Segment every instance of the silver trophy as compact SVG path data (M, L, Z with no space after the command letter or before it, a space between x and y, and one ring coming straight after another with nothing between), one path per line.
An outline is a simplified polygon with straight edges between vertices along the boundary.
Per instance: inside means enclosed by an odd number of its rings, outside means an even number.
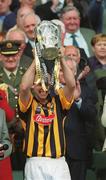
M37 79L37 83L41 82L44 90L47 90L48 81L47 77L48 77L47 73L48 74L47 64L49 64L49 68L50 66L52 67L50 71L51 71L51 85L55 86L56 90L58 88L59 84L58 80L59 70L59 60L58 56L59 54L59 50L61 46L61 30L60 26L55 24L51 21L42 21L37 27L35 30L36 39L35 48L35 52L36 68ZM51 61L51 65L47 62L47 61Z

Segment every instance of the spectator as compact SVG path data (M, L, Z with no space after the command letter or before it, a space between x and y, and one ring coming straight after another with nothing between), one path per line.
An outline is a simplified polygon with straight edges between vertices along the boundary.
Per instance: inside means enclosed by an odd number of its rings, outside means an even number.
M19 0L20 4L20 7L26 6L26 5L31 8L33 8L36 2L36 0Z
M23 18L24 16L30 13L34 13L33 9L27 6L22 6L24 7L20 7L17 12L17 15L16 22L15 26L14 26L8 30L10 31L16 28L18 28L22 29L23 27L23 22L22 24Z
M13 1L10 7L12 11L16 14L17 14L18 9L22 7L26 6L32 9L33 9L36 3L36 0L13 0Z
M32 58L33 59L34 57L33 50L35 47L35 43L36 39L35 34L35 29L40 22L40 18L38 17L39 16L33 13L30 13L23 17L23 31L25 32L27 39L27 44L26 48L24 52L27 56Z
M21 31L15 31L17 30L13 31L14 32L11 31L7 36L7 38L8 40L1 43L0 45L2 62L2 67L0 67L0 75L1 73L0 79L1 83L5 83L7 85L7 89L9 101L10 106L14 109L15 113L15 117L9 126L9 131L11 138L12 136L13 148L13 152L11 156L12 161L12 165L13 169L22 169L24 166L24 162L25 160L23 155L21 151L22 151L22 146L24 134L19 117L17 109L17 103L19 86L23 75L26 70L25 66L25 62L27 62L27 57L23 57L25 58L23 63L24 67L20 66L21 57L25 46L24 47L23 40L23 34L21 34ZM12 39L18 39L18 41ZM25 37L24 35L24 39L25 41ZM20 162L21 160L21 164Z
M80 17L81 17L80 21L80 25L81 27L92 28L90 20L87 13L89 5L88 0L87 1L83 0L78 1L80 0L66 0L66 7L67 5L71 5L71 4L77 8L80 13Z
M11 6L10 7L11 11L15 13L16 15L17 13L17 8L18 10L20 3L19 5L19 0L12 0Z
M16 22L15 23L16 15L11 11L10 10L10 6L12 1L10 0L2 0L4 1L0 1L0 32L1 32L5 30L3 23L4 25L4 21L8 19L9 16L8 26L7 27L8 29L12 27L13 27ZM12 18L12 22L11 20Z
M22 8L21 6L17 12L17 18L16 23L17 21L17 27L21 29L22 29L23 25L23 24L22 20L23 22L23 17L30 13L34 13L33 9L27 6L22 6Z
M22 66L22 68L27 69L30 65L32 63L32 59L27 56L26 56L24 52L26 51L26 37L25 33L21 30L17 28L15 29L14 29L10 31L6 34L6 40L9 41L7 40L14 41L19 41L21 45L19 49L20 53L21 53L20 60L20 66Z
M36 7L35 10L36 14L38 14L42 21L43 20L48 20L59 19L59 16L61 11L66 5L70 5L70 4L75 6L76 7L77 7L80 12L81 16L81 27L83 24L84 28L85 26L84 27L85 23L87 27L91 26L88 24L90 24L87 17L85 17L85 12L86 12L85 8L87 3L85 1L81 0L82 1L74 0L61 0L63 1L57 0L52 0L50 1L45 2L47 3L41 4L41 5ZM82 5L82 4L84 3L84 9ZM83 3L80 2L84 1L83 2Z
M88 68L89 70L88 63L88 58L86 58L85 53L84 55L82 50L82 54L80 53L81 49L78 48L76 54L75 51L75 47L71 45L70 46L66 46L65 49L65 54L68 59L68 57L71 58L73 52L73 57L75 56L75 58L77 53L77 59L76 57L78 66L77 69L77 77L81 71L82 72L84 69ZM70 48L71 50L72 52L70 52Z
M26 131L26 133L25 152L28 158L27 159L25 167L25 179L30 179L31 176L33 180L36 177L38 179L65 179L71 179L66 163L64 160L64 147L63 128L62 130L63 124L63 115L64 117L63 110L64 110L68 108L68 104L70 106L72 102L73 93L75 85L75 81L72 73L68 66L67 67L63 58L61 58L61 64L64 74L66 82L66 86L58 91L56 96L52 97L48 93L48 91L44 91L41 86L41 84L34 84L35 76L35 63L34 61L23 77L22 80L20 88L19 106L20 114L24 123L26 124L26 130L28 127L28 135ZM34 97L32 96L31 91L30 92L32 85L33 87ZM41 116L41 121L37 121L37 116ZM52 116L53 114L52 122L50 119L51 114ZM28 119L28 116L29 113L31 113L29 117ZM61 90L62 90L63 93L61 95ZM46 126L43 125L47 122ZM50 96L50 99L46 98ZM33 106L34 104L33 109L32 108L32 104ZM30 134L31 136L33 138L30 138ZM28 126L30 126L30 130L29 128ZM30 148L29 144L31 144ZM29 79L29 81L26 80ZM49 91L49 86L48 89Z
M105 131L103 127L101 125L101 117L103 109L104 95L105 97L106 91L106 35L104 34L97 34L92 38L91 43L94 55L90 58L89 59L89 63L92 70L94 72L96 85L98 94L98 125L97 139L98 141L97 146L98 150L101 150L102 148L105 136Z
M91 25L93 29L96 33L102 33L103 31L103 0L92 0L89 2L89 6L87 12L89 18L91 23ZM98 16L98 21L97 19Z
M75 100L72 106L72 108L70 108L69 112L65 120L64 124L66 139L66 160L69 166L71 176L72 180L85 180L86 178L86 172L88 167L90 167L92 159L92 151L94 143L94 133L96 118L95 120L96 114L96 110L95 103L96 103L91 90L89 88L86 82L85 78L80 76L80 83L77 79L76 82L76 89L74 94ZM79 60L80 62L79 50L76 48L72 46L67 46L65 52L65 57L67 57L66 62L71 69L73 70L75 76L76 74L77 67L74 65L78 66ZM62 73L60 76L60 80L62 84L65 84L64 77L62 79ZM67 53L67 47L70 51L70 57L68 52L68 55ZM83 74L84 76L87 74Z
M35 2L37 1L33 0L29 0L31 1L27 0L19 0L20 2L19 8L18 5L16 10L15 8L15 14L14 19L10 16L12 15L7 16L9 17L5 19L3 26L3 31L7 31L6 32L11 28L12 27L16 25L17 22L18 27L20 27L20 23L19 25L17 21L18 18L20 22L20 15L22 17L23 16L30 12L31 12L31 10L34 12L33 10ZM10 21L11 23L11 17L13 19L12 26L10 27L9 24Z
M73 45L78 47L84 49L85 52L88 57L90 56L91 50L91 46L90 42L91 36L92 38L95 33L90 29L84 28L80 28L80 16L79 12L76 7L75 7L71 5L67 6L62 10L60 18L65 25L66 31L66 33L64 41L64 45L66 46L70 45L74 44Z
M59 4L59 0L52 0L50 1L46 2L48 3L42 4L40 5L35 8L36 15L37 14L40 18L42 20L49 20L58 19L58 11L57 13L58 10L58 4L62 6L60 7L60 11L61 9L62 8L64 4L64 0L63 1L63 3L60 2Z
M5 180L6 180L8 176L8 180L12 180L13 179L12 177L12 173L10 161L9 157L11 153L12 149L12 145L10 140L7 127L6 123L6 119L4 110L0 109L0 147L4 146L2 145L6 145L8 146L6 150L0 150L0 179ZM6 172L2 169L5 169L6 167Z

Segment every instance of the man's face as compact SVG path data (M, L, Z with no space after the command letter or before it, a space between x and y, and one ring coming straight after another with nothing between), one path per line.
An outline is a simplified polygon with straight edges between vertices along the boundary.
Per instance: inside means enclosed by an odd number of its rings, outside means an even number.
M35 36L35 34L34 30L36 26L36 18L33 16L27 16L24 20L23 27L24 31L29 39L32 40L34 40Z
M40 82L38 85L35 84L32 90L33 90L33 91L35 95L38 99L39 101L43 101L46 100L46 99L48 95L48 91L44 91Z
M65 53L66 63L68 66L72 71L75 76L77 72L77 67L79 60L78 61L79 55L77 49L73 47L66 47L65 49ZM60 68L59 79L60 79L60 83L65 84L64 74L63 73L62 68Z
M65 49L65 55L68 60L70 60L74 61L78 64L80 61L80 53L78 49L73 46L71 47L70 45L68 48L68 45Z
M26 6L21 8L20 8L17 14L17 23L18 27L22 29L23 23L23 17L28 14L33 12L34 11L30 8Z
M7 56L2 55L2 59L3 67L9 71L11 72L17 70L15 69L19 66L20 56L20 52L15 55L11 55Z
M11 4L11 0L0 0L0 15L4 15L8 12L10 4Z
M27 5L32 8L34 7L36 0L19 0L22 6L26 6Z
M93 50L95 55L99 58L106 58L106 41L101 40L99 41L94 45Z
M67 32L74 33L79 29L80 25L80 18L78 14L75 10L73 10L68 12L67 12L63 15L62 20L65 25L66 31Z

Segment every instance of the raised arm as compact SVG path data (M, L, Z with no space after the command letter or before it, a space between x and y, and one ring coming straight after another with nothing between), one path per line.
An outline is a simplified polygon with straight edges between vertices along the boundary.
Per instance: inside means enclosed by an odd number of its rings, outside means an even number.
M66 84L63 89L64 91L65 97L66 95L67 100L71 100L69 99L74 95L75 85L75 78L73 73L71 69L69 68L64 59L64 57L63 55L60 59L60 61L62 69L64 76L65 82Z
M35 62L34 60L28 69L23 76L22 79L20 86L20 96L21 100L25 106L26 105L27 105L29 101L31 88L33 85L35 77Z

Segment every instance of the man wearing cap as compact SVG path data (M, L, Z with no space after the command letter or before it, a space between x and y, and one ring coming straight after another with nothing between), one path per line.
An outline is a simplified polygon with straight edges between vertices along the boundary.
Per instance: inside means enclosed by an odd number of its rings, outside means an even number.
M17 103L19 86L23 75L27 68L20 65L21 64L25 64L25 60L21 62L22 53L23 55L24 46L22 42L18 40L18 41L7 40L5 41L0 43L0 52L1 50L0 58L1 62L0 73L0 81L1 85L4 84L8 85L7 86L7 90L9 103L12 108L14 109L15 113L15 118L9 124L10 135L13 137L14 135L14 138L12 138L14 147L13 150L14 151L12 155L12 163L13 169L22 169L24 166L24 158L20 150L21 150L22 146L23 136L24 133L21 124L18 114L17 107ZM21 164L20 162L21 159ZM19 165L18 163L19 161Z

